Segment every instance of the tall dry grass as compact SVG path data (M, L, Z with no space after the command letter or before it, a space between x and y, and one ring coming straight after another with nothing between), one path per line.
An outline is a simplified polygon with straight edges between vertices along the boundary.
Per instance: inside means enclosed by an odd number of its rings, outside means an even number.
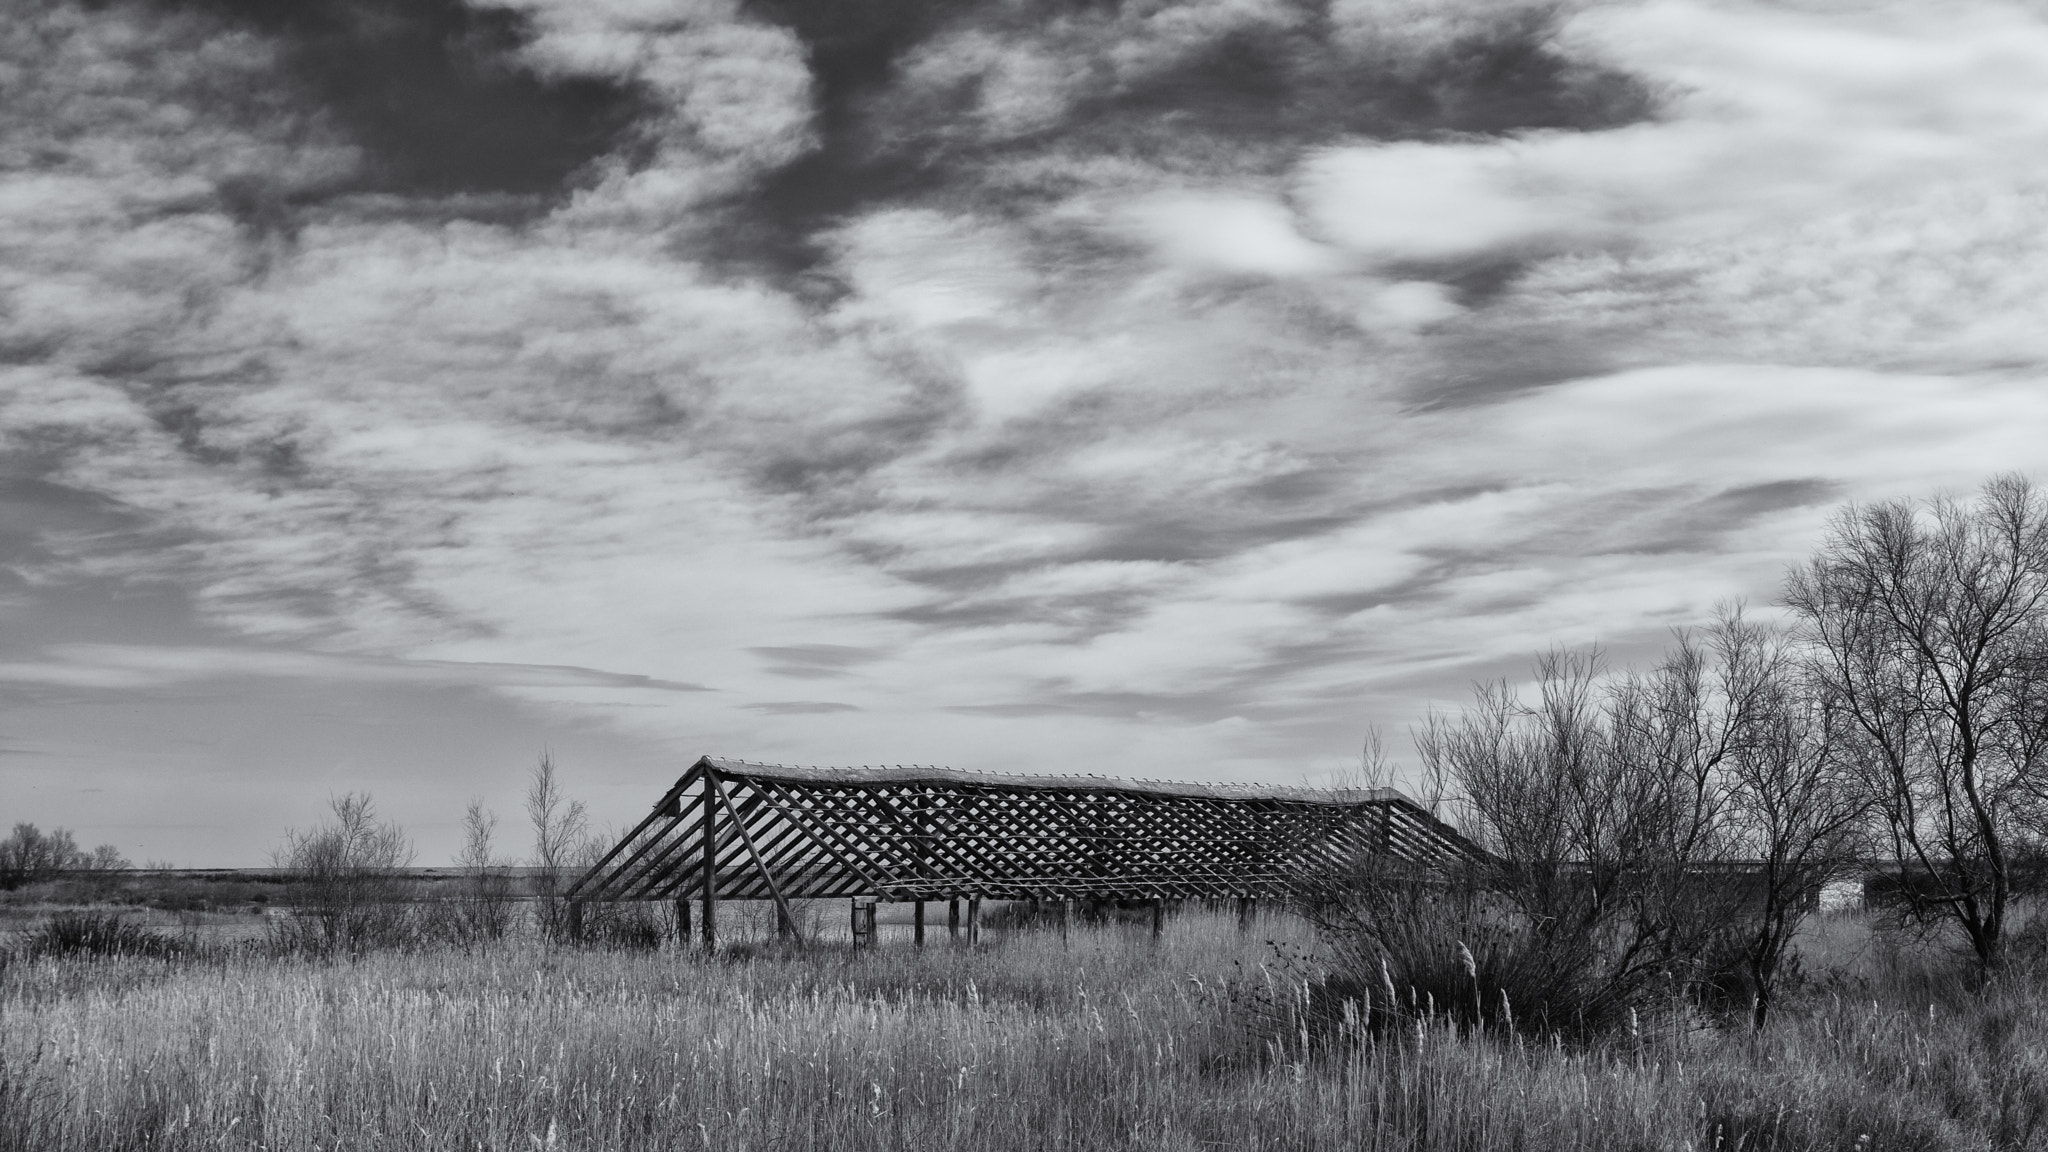
M1426 1009L1379 1030L1360 1020L1340 1042L1306 1042L1287 1017L1312 962L1312 940L1279 920L1245 939L1222 917L1177 919L1161 944L1119 926L1011 936L978 951L894 948L706 960L687 953L507 946L373 955L353 962L219 954L205 960L17 958L0 975L0 1149L1127 1149L2010 1148L2048 1143L2048 1013L2023 975L1981 993L1925 955L1870 945L1854 922L1832 923L1810 946L1826 976L1760 1036L1674 1015L1589 1048L1528 1041L1499 1029L1461 1030ZM1263 936L1308 959L1281 963Z

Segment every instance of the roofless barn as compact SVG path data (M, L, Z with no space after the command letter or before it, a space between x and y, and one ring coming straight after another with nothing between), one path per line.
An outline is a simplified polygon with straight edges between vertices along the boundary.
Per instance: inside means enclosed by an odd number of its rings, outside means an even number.
M704 940L715 942L719 900L774 900L784 932L796 931L790 900L841 897L917 902L920 940L925 900L967 901L970 938L980 900L1281 899L1299 896L1368 856L1391 855L1426 865L1477 854L1470 842L1396 789L1340 790L1123 780L1084 776L981 774L930 766L838 768L767 764L705 756L670 787L647 817L569 889L572 911L586 901L674 901L687 924L693 904Z

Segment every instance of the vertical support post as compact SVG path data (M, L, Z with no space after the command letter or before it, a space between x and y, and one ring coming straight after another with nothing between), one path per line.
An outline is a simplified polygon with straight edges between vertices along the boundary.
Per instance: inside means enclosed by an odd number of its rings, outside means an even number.
M961 935L961 898L956 895L949 898L948 905L948 925L949 939L957 945Z
M1063 897L1058 901L1058 923L1061 942L1064 946L1069 940L1071 927L1073 902L1071 898Z
M980 917L981 897L977 893L967 896L966 938L969 948L978 945L980 938Z
M685 948L690 944L692 933L692 914L691 901L687 895L682 895L675 900L676 924L676 940L680 948Z
M715 781L715 771L707 762L703 773L702 896L701 934L704 949L708 952L715 951L717 943L717 817L719 794Z
M851 902L851 930L854 948L861 949L874 947L876 940L876 898L855 896Z
M921 899L914 901L913 920L913 942L916 947L921 948L925 945L926 912L926 902Z
M1159 940L1163 935L1165 919L1165 898L1156 895L1150 900L1151 909L1151 935L1154 941Z
M571 898L568 902L568 937L571 942L582 942L584 934L583 929L584 914L583 900Z
M1238 930L1242 933L1249 933L1252 929L1256 913L1256 898L1248 896L1238 897L1237 910Z

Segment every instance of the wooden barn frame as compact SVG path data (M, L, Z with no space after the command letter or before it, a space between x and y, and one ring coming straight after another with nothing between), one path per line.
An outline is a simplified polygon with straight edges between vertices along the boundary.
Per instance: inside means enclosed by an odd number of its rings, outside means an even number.
M1249 900L1297 897L1366 856L1392 855L1425 867L1482 854L1465 838L1394 788L1336 791L1294 787L1228 786L1063 776L979 774L932 766L839 768L795 767L705 756L692 765L641 821L567 891L575 924L583 902L673 901L687 935L692 903L702 907L699 923L706 946L715 944L719 900L773 900L783 932L797 932L789 901L842 896L916 902L916 937L922 943L924 901L949 900L956 933L961 900L968 904L970 940L981 899L1052 901L1099 899L1154 901L1156 929L1164 900L1236 898L1242 914Z

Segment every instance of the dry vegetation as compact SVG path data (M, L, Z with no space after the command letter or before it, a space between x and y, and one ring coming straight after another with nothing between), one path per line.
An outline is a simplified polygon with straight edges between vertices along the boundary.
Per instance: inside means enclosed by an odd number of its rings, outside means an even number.
M1315 940L1279 917L1243 938L1225 918L1188 914L1155 946L1142 930L1099 924L1062 945L1055 933L1014 931L973 952L946 947L784 955L742 943L711 962L691 952L552 947L524 938L481 949L436 944L334 961L196 945L122 957L118 940L57 951L24 939L0 976L0 1149L395 1148L1190 1149L1521 1148L2019 1148L2048 1143L2048 1014L2022 965L1979 990L1952 954L1872 935L1859 915L1819 918L1800 941L1807 977L1761 1033L1682 1004L1589 1046L1528 1040L1496 1026L1460 1032L1447 1013L1384 998L1311 1021L1298 1008L1315 1001Z
M1604 669L1592 655L1551 654L1526 692L1501 682L1418 733L1425 779L1487 858L1427 867L1384 853L1300 890L1305 918L1276 917L1248 936L1217 914L1179 916L1163 939L1107 918L1067 938L1010 921L982 947L781 950L764 911L732 906L716 957L679 947L658 916L610 905L569 916L562 882L600 849L544 756L526 798L536 843L523 889L493 847L494 816L472 803L458 882L436 894L403 878L412 843L357 794L334 798L330 821L286 836L276 897L241 892L260 934L166 932L106 914L117 883L64 837L18 827L8 883L99 892L100 907L41 917L0 953L0 1149L1159 1149L2013 1149L2048 1147L2048 918L2030 918L2048 861L2048 494L2002 477L1969 506L1952 501L1849 508L1787 594L1799 627L1778 633L1729 610L1646 671ZM1878 878L1890 920L1814 911L1831 880Z

